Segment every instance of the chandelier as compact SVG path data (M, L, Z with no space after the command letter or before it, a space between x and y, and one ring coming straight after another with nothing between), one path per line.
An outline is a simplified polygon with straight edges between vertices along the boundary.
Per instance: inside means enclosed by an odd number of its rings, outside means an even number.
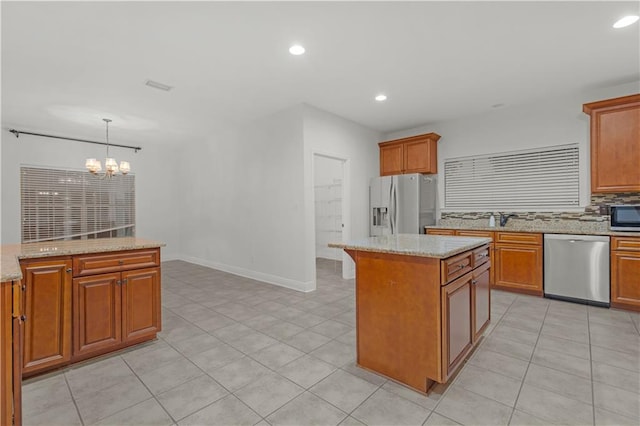
M107 148L105 162L105 170L104 174L100 176L101 179L110 178L119 173L126 175L130 170L130 165L128 161L121 161L119 167L117 161L113 158L109 157L109 124L112 120L104 117L103 120L106 124L106 144ZM102 168L101 161L94 158L88 158L85 163L86 169L94 175L98 175Z

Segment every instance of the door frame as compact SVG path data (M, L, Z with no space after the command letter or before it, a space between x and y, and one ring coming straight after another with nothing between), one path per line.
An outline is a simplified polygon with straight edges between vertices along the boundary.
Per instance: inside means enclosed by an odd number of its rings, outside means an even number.
M351 163L350 159L335 153L314 149L312 152L311 171L312 191L312 199L314 208L313 223L313 253L312 251L314 270L314 278L316 274L315 264L316 254L316 242L315 203L315 179L316 157L322 157L342 162L342 222L343 226L342 231L342 242L348 241L351 237L351 175L350 171ZM342 261L342 279L350 279L355 277L355 265L346 252L342 251L341 255Z

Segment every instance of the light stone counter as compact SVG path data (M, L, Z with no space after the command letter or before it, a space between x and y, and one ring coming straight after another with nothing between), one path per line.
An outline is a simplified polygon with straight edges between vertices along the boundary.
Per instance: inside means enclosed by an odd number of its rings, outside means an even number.
M330 243L329 247L363 251L406 255L413 256L439 258L446 258L469 250L491 242L489 238L438 236L430 235L408 234L399 234L395 235L372 237L345 243Z
M164 247L166 243L134 237L124 237L120 238L106 238L86 240L55 241L36 243L5 245L0 246L0 282L9 281L22 278L19 260L24 259L96 253Z
M524 232L550 234L606 235L607 236L632 237L640 237L640 232L612 231L610 230L607 222L572 221L549 221L535 220L531 221L514 219L510 219L505 227L501 227L498 224L494 227L488 227L488 220L442 219L438 225L426 226L426 228L487 231ZM496 216L496 223L500 219Z

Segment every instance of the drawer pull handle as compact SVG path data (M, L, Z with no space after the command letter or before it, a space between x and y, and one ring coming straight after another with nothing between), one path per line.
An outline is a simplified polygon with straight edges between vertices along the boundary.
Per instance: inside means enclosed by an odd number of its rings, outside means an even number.
M123 265L124 263L124 261L122 260L120 260L118 261L119 265Z
M465 265L461 264L459 266L458 264L458 269L464 269L465 267Z

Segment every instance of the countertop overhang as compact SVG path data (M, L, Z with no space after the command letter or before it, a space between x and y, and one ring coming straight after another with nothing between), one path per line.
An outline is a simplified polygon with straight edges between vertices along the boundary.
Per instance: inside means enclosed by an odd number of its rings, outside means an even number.
M53 241L34 243L4 245L0 246L0 281L9 281L23 278L19 262L21 259L41 258L94 253L113 252L139 249L163 247L167 245L162 242L134 237L122 237L118 238L104 238L88 240Z
M424 257L441 258L447 258L452 256L486 244L491 243L491 239L487 238L414 234L398 234L385 236L369 237L364 239L343 243L330 243L328 247L339 248L349 250L396 254Z

